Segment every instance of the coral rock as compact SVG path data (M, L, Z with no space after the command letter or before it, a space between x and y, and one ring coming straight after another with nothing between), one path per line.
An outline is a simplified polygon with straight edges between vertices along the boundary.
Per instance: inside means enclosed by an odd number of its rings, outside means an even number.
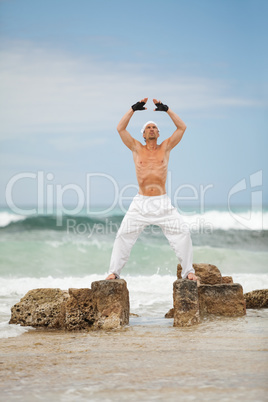
M176 280L173 284L173 290L174 312L174 326L184 327L193 325L199 323L199 312L198 293L197 282L191 280L185 279Z
M87 288L82 289L69 289L69 294L70 296L66 304L66 310L65 321L66 329L70 330L75 329L85 329L93 325L95 321L96 313L92 296L92 290Z
M200 283L203 284L208 284L212 285L217 284L221 284L222 282L222 278L220 270L214 265L202 263L198 264L193 264L193 266L195 270L196 275L200 278ZM181 279L181 276L182 268L180 264L178 264L177 269L177 275L178 279Z
M174 308L172 308L165 314L165 318L174 318Z
M94 325L95 327L104 329L115 328L125 325L129 324L129 294L126 282L121 279L119 280L105 280L93 282L91 286L92 287L93 297L95 304L95 308L97 312L97 316Z
M225 284L231 283L232 285L233 281L233 278L230 276L223 276L222 279L222 283Z
M59 289L41 288L29 291L20 301L20 302L14 305L11 310L11 317L10 324L19 324L23 326L43 327L52 328L61 328L65 326L65 306L69 296L68 292Z
M218 285L201 285L198 287L199 301L200 314L211 314L227 316L242 316L246 314L246 307L243 295L243 287L239 284L220 284Z
M268 289L265 289L261 290L255 290L244 294L244 298L246 302L246 307L250 309L261 308L268 308Z
M41 327L74 330L102 328L107 329L118 328L129 323L129 296L127 286L125 280L117 280L111 281L105 280L92 283L92 289L69 289L69 292L63 290L46 288L42 289L35 289L30 291L16 304L11 308L11 315L10 324L19 324L23 326Z

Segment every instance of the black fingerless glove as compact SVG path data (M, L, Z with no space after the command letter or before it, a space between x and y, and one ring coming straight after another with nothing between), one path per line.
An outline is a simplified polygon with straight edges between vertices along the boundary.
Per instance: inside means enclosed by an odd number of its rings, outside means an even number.
M167 112L169 108L169 107L161 102L157 102L159 103L154 104L158 107L154 110L157 111L163 111Z
M138 102L136 103L135 104L131 106L134 112L138 110L145 110L145 106L144 108L145 102Z

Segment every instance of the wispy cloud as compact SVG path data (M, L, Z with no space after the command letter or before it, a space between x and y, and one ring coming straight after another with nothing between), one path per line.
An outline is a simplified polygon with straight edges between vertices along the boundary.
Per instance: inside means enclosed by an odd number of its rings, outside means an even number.
M1 173L3 173L3 168L7 167L13 170L18 169L22 167L25 169L39 169L44 167L57 168L62 166L62 160L58 161L55 159L51 159L48 154L47 157L36 156L32 154L28 155L21 154L17 151L9 152L2 153L1 158Z
M109 129L115 125L122 113L122 106L145 96L159 97L169 102L174 110L197 112L210 110L213 115L218 108L238 106L242 107L260 106L259 100L248 99L233 93L228 83L203 77L193 77L174 74L161 78L149 73L148 65L104 63L93 57L86 57L75 58L68 54L52 49L41 48L30 42L5 43L0 50L1 98L1 138L16 138L20 136L58 134L70 135L76 133L88 133L87 147L94 140L93 133L99 130ZM65 140L65 147L73 147L73 141ZM59 144L57 139L51 141L57 148Z
M78 138L73 136L64 136L64 138L58 137L49 139L48 142L54 146L57 150L65 152L71 151L71 152L83 149L90 149L95 146L100 146L106 143L107 141L104 137L98 138L94 138L86 139L79 137Z

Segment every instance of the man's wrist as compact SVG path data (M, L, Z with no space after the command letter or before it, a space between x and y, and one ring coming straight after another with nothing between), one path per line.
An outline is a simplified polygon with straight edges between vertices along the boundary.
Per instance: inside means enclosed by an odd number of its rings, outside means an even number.
M162 111L167 112L169 109L169 107L161 102L157 102L159 103L155 103L156 107L155 111Z
M145 106L144 108L145 102L138 102L134 104L131 106L131 107L134 112L138 110L145 110Z

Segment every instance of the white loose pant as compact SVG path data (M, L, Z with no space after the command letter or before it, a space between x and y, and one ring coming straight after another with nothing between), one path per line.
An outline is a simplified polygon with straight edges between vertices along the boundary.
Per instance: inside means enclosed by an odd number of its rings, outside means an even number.
M110 275L112 273L119 277L122 269L128 260L131 250L140 234L145 227L149 225L159 225L169 242L180 262L182 266L182 279L186 278L189 273L195 273L192 263L193 254L192 251L192 243L189 228L178 212L175 207L173 207L169 198L166 194L159 196L145 196L137 194L134 198L125 216L117 233L112 252L109 271Z

